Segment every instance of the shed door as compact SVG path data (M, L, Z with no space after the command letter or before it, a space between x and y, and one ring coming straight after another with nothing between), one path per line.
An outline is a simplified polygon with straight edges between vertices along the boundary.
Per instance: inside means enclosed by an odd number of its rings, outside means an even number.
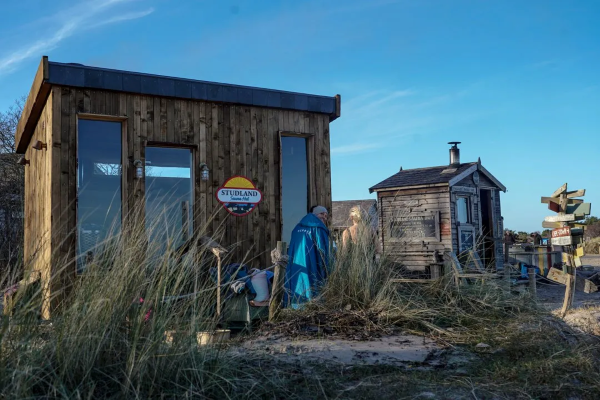
M149 242L154 250L175 249L182 245L192 235L193 229L193 154L191 149L170 147L150 146L145 148L145 190L146 226Z

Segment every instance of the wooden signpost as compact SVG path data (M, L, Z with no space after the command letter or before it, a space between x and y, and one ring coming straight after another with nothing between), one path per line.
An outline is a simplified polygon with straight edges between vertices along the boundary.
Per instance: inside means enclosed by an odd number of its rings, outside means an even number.
M579 257L583 255L582 248L573 248L573 236L575 232L571 229L579 226L575 222L585 219L591 212L591 207L590 203L584 203L582 199L574 199L577 197L581 197L585 195L585 189L567 192L567 182L559 188L549 197L541 197L541 204L548 204L548 209L557 213L557 215L544 217L543 228L552 228L551 244L555 246L562 246L564 263L562 274L557 270L552 268L547 278L566 285L565 296L561 313L563 317L572 305L574 295L576 274L575 270L578 265L582 266Z

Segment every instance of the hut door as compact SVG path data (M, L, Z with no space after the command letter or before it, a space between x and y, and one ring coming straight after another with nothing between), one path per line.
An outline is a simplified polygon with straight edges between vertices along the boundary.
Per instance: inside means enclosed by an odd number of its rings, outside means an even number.
M280 150L281 174L280 179L281 195L282 241L290 242L292 230L299 221L307 214L309 207L309 179L308 148L307 144L311 136L296 134L282 134L280 136Z
M481 229L483 240L482 247L483 245L483 254L480 254L485 265L489 265L494 256L494 239L495 233L493 211L494 210L492 198L492 191L481 189L480 194L481 220L482 225Z
M192 171L193 157L192 150L188 148L178 148L170 147L150 146L145 148L145 201L146 227L150 244L156 249L177 248L191 236L193 229L193 175Z

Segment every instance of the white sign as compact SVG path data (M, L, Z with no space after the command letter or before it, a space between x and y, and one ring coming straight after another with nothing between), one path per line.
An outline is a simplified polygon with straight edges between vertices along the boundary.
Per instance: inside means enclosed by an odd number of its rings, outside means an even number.
M248 189L240 189L220 188L217 194L217 199L223 203L258 203L262 200L262 195L260 191L256 190Z
M568 246L572 244L572 237L570 236L562 236L564 237L560 237L552 238L551 241L552 245L561 246Z
M564 222L575 221L575 215L573 214L564 214L566 215L562 215L548 216L544 218L544 221L549 222Z

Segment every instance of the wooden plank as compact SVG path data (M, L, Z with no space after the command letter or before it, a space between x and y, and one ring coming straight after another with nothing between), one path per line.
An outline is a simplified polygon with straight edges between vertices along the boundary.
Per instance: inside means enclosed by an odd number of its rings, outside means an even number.
M556 190L555 191L550 197L556 198L557 197L565 192L566 192L567 188L567 183L564 184Z
M560 200L559 198L545 197L541 197L541 202L542 204L546 204L552 202L556 204L560 204ZM566 204L578 204L583 203L584 199L568 199Z
M165 141L171 143L175 142L175 100L171 99L167 99L166 104L167 117L166 122L166 134Z
M168 136L167 131L168 133L168 116L169 118L167 99L163 98L160 98L160 137L159 141L166 142Z
M265 189L269 189L265 196L264 202L268 199L269 209L268 226L269 228L266 233L271 248L280 237L277 226L280 220L277 219L278 213L276 207L276 197L280 195L279 191L280 185L279 177L280 173L279 167L280 163L279 137L278 133L279 129L279 123L277 113L274 109L268 109L267 122L268 157L269 163L269 168L265 172L266 182Z
M274 271L273 288L273 293L269 307L269 321L272 321L276 319L283 304L284 284L286 268L286 263L277 263ZM286 242L277 241L276 249L280 255L286 255L288 251L288 247Z
M561 212L561 209L559 204L552 202L548 202L548 209L555 212Z
M160 136L161 132L161 98L157 97L153 98L152 117L152 133L148 140L158 141L162 141Z
M213 179L214 183L212 186L211 198L213 206L212 208L213 230L213 236L219 232L219 225L221 209L219 204L214 195L219 185L224 182L222 178L223 168L223 149L220 145L219 140L220 136L220 131L223 115L222 107L213 103L207 104L207 114L210 108L211 118L212 122L211 127L212 151L212 160L217 161L213 163Z
M565 212L568 214L581 215L589 215L591 212L591 203L581 203L579 204L567 205Z
M543 221L550 222L565 222L574 221L576 220L576 216L572 214L566 214L564 215L546 216Z
M199 221L196 230L198 234L211 236L212 234L209 224L209 204L212 204L207 197L212 176L212 162L207 155L210 150L209 129L207 125L206 104L203 102L195 102L194 109L194 119L196 120L194 126L194 140L198 147L195 170L196 170L196 181L200 183L196 189L199 194L194 200L198 205L196 208L198 214L194 219ZM208 181L201 180L200 172L200 164L206 163L209 169Z
M246 107L244 112L248 114L245 118L249 124L250 138L250 156L251 160L250 164L250 169L251 179L256 187L260 189L262 183L259 174L258 140L259 132L258 134L256 108L252 108ZM250 231L254 239L252 242L253 253L257 255L262 256L260 253L266 250L260 246L260 236L259 209L257 208L252 212L251 217ZM262 257L259 257L259 265L265 265L262 261Z
M452 192L467 193L473 194L473 195L477 193L477 189L475 187L461 186L452 186L451 188Z
M257 135L257 186L264 194L265 184L265 166L268 170L268 163L265 157L265 153L269 150L265 149L267 143L266 138L267 129L266 112L264 108L252 108L253 118L255 121L255 127ZM265 235L261 233L264 232L266 224L265 221L268 214L268 207L265 207L265 203L261 202L258 206L258 227L260 231L258 236L254 236L257 241L258 248L266 252L261 257L261 265L267 265L270 263L268 251L272 248L267 247Z
M583 197L585 194L586 190L584 189L580 190L566 192L566 194L568 199L579 197Z
M174 110L174 114L173 118L174 118L173 136L171 142L179 144L182 143L182 105L183 101L176 99L173 102Z
M323 202L326 208L331 211L332 203L331 174L330 147L329 117L325 115L321 115L321 119L323 124L322 149L321 155L324 169L322 177L323 184L324 190L324 195Z

